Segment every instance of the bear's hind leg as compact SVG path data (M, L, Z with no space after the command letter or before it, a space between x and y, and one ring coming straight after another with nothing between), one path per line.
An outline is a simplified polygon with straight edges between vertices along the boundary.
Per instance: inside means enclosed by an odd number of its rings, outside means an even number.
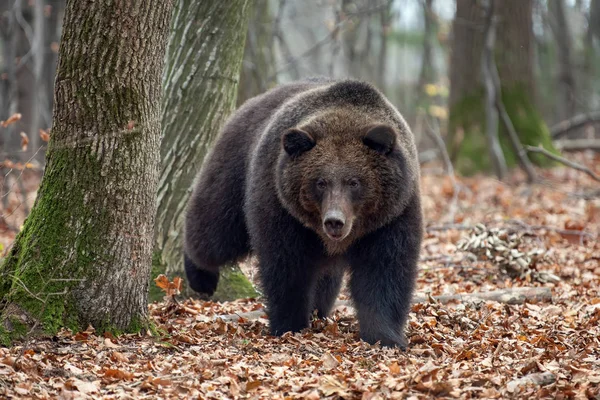
M214 293L217 287L219 279L219 273L213 271L201 269L196 266L188 256L184 254L184 266L188 283L192 289L196 292L210 296Z
M206 176L202 176L189 202L186 217L185 230L184 263L187 279L190 286L194 291L211 296L216 289L219 277L219 268L224 265L234 263L250 253L249 240L244 219L242 204L243 194L243 184L235 180L231 175L231 171L225 170L221 173L215 172L215 168L209 168Z

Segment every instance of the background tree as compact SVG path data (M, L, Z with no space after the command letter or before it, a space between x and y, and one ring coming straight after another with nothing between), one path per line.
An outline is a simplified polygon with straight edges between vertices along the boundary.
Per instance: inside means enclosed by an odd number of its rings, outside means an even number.
M274 30L276 23L273 21L274 17L271 11L269 0L255 0L255 3L251 10L251 14L249 18L248 26L238 88L237 101L238 106L248 99L262 93L276 84L276 80L274 75L276 64L274 48L275 37Z
M576 111L576 87L572 59L572 39L571 31L566 13L566 7L563 0L549 0L548 4L549 12L549 23L553 33L557 47L557 55L559 67L557 83L558 87L558 100L556 103L556 114L559 120L563 120L572 117Z
M490 165L483 131L487 122L484 118L481 70L481 56L483 40L484 16L483 0L457 0L456 14L453 25L453 39L450 66L450 80L451 84L449 104L450 115L448 139L451 155L457 166L462 172L472 172L483 169L489 169ZM535 145L542 144L547 148L553 148L547 127L535 108L534 41L532 22L532 0L506 0L492 2L497 26L497 38L495 50L495 59L501 84L502 100L519 137L524 144ZM504 135L500 135L506 159L509 165L515 165L516 158Z
M35 205L0 270L1 331L14 337L36 328L51 334L65 326L76 330L85 329L89 323L100 330L134 330L145 324L147 313L147 294L153 244L152 240L159 166L161 74L172 6L172 1L148 1L134 0L130 2L79 0L69 2L66 7L55 88L54 122L45 171Z
M162 168L158 194L158 210L155 235L155 274L163 271L169 276L185 277L182 248L184 213L191 191L193 181L213 141L235 106L251 1L247 0L213 1L179 0L173 18L172 34L167 52L166 65L163 81L164 89L163 106L163 140L161 150ZM251 285L237 267L222 269L220 286L215 296L220 299L241 296L255 295ZM234 292L225 294L229 289Z

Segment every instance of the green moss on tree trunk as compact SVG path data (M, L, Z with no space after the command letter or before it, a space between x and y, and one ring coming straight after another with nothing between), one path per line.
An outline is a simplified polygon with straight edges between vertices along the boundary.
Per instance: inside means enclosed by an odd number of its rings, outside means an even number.
M216 290L212 297L213 300L218 301L229 301L241 298L254 298L258 296L258 294L252 285L237 265L223 266L220 271L220 280Z
M463 174L470 175L480 171L491 172L491 166L488 147L485 135L485 125L484 94L482 90L460 100L450 109L450 136L448 141L449 151L455 164L455 168ZM526 91L519 86L502 87L502 99L508 114L522 143L528 145L537 145L542 144L546 149L556 152L551 140L548 128L534 107ZM503 124L500 119L499 124L500 143L509 167L515 167L518 163L517 157L510 143ZM549 166L553 163L541 155L529 155L533 162L541 166Z
M94 224L75 226L75 220L85 220L93 217L95 213L93 207L84 201L84 189L70 186L67 164L73 161L70 152L63 149L50 149L43 181L34 206L5 261L0 269L3 284L0 289L3 306L2 313L5 329L14 332L14 337L20 337L23 332L19 329L13 329L21 323L49 334L55 334L62 326L76 330L82 327L77 318L73 296L73 289L78 283L87 278L93 279L93 270L90 265L96 257L106 257L106 255L88 253L89 244L101 241L101 230ZM90 160L89 166L92 171L99 167ZM104 262L113 262L105 258Z
M45 171L35 204L0 269L0 339L4 344L30 333L56 334L62 327L75 331L94 326L97 332L108 331L116 332L137 331L147 325L147 288L151 257L160 143L160 83L166 38L169 28L172 2L151 3L135 0L130 2L80 0L67 3L58 60L52 132Z

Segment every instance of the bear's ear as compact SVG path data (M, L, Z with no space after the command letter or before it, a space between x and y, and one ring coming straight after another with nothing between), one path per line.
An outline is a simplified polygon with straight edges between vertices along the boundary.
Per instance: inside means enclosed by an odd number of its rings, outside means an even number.
M310 134L300 129L293 128L285 132L282 138L283 147L287 154L292 157L296 157L307 151L311 149L315 146L315 142Z
M367 146L381 154L387 155L391 152L394 146L396 139L396 134L394 130L390 127L386 125L375 125L377 126L370 127L363 139L363 143Z

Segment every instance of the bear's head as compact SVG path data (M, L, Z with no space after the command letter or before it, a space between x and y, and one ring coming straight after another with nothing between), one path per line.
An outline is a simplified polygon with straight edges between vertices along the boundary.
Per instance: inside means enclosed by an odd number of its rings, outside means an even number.
M398 133L391 123L374 119L363 113L347 112L337 110L317 117L284 132L282 136L282 150L278 171L278 195L284 206L291 214L321 237L328 254L342 254L356 239L380 227L400 213L407 193L412 190L412 183L407 181L405 153L398 140Z

